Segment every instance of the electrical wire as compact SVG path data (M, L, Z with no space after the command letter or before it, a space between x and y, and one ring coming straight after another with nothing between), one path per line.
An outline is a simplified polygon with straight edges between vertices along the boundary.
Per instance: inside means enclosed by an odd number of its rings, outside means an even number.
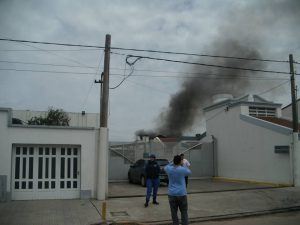
M112 90L117 88L130 76L131 76L134 71L132 67L130 67L131 69L130 73L126 76L125 74L126 72L126 63L124 63L124 74L123 75L124 77L119 84L111 88L108 89L112 89Z
M129 74L129 76L138 77L142 77L163 78L171 78L192 79L232 79L243 78L251 80L288 80L288 78L263 77L261 76L249 76L245 75L231 76L219 74L220 75L214 74L206 74L198 73L200 74L194 73L198 76L181 76L163 75L159 75L139 74ZM95 75L95 73L89 72L82 72L62 71L42 70L36 70L20 69L4 68L0 68L0 70L6 71L27 72L43 73L64 74L71 74L76 75L74 74L83 75ZM110 76L124 76L124 74L115 73L111 73ZM97 75L101 75L100 73L96 73ZM126 76L127 80L128 76Z
M121 84L133 74L134 70L134 65L137 61L141 59L142 58L138 58L133 61L134 62L129 62L127 59L126 57L124 72L124 77L122 81L117 85L114 87L109 89L114 89L118 88ZM129 65L131 70L129 74L126 76L125 77L126 65L127 64Z
M133 80L127 80L127 82L129 82L139 86L145 87L149 89L157 91L163 93L170 95L172 94L170 93L157 88L152 87L147 85L132 81Z
M200 63L177 60L173 60L164 58L159 58L144 56L132 55L128 55L126 60L130 59L128 58L148 59L153 60L170 62L177 63L187 64L203 66L220 68L225 69L231 69L248 71L257 72L269 73L286 74L290 74L289 72L277 71L265 70L246 68L239 67L225 66L212 64Z
M93 87L95 83L94 81L95 79L97 74L98 74L100 67L100 65L102 61L104 55L104 51L103 51L100 57L100 58L97 68L98 68L95 73L93 80L93 81L92 81L87 94L84 100L81 108L84 109L85 106L88 98Z
M50 42L34 41L24 40L16 39L4 38L0 38L0 41L8 41L12 42L29 43L35 44L52 45L62 46L77 47L82 47L95 48L99 48L103 49L106 47L102 46L88 45L73 44L61 43Z
M28 43L33 43L29 41L20 41L20 44L33 48L40 50L41 50L48 53L49 54L57 56L65 59L69 61L75 62L75 63L80 65L83 66L87 66L82 63L78 61L68 57L57 54L53 52L47 51L49 50L44 49L34 46L27 44ZM0 38L1 41L4 38ZM0 36L4 36L2 35L0 35ZM7 38L6 36L5 38Z
M47 49L47 51L58 51L62 52L66 51L64 52L77 51L99 51L99 48L94 48L96 49L90 48L86 48L84 49ZM35 50L31 49L30 50L28 49L0 49L0 52L28 52L43 51L45 50L33 49Z
M67 74L80 74L95 75L95 73L87 72L80 72L64 71L59 71L43 70L34 70L24 69L20 69L4 68L0 68L0 70L7 71L25 72L33 72L46 73L50 73Z
M142 52L158 53L169 54L178 55L193 56L202 57L217 58L221 58L239 60L260 61L265 62L287 63L289 63L289 61L285 60L264 59L256 58L237 57L229 56L216 55L204 54L189 53L179 52L164 51L154 50L133 49L129 49L116 47L111 47L111 49L120 50L124 50ZM113 53L112 51L112 54L116 54L118 53ZM119 53L119 55L123 55L121 54Z
M85 68L96 69L99 67L89 66L82 66L74 65L58 64L42 63L26 62L18 61L14 61L0 60L0 63L19 64L29 65L48 66L68 67L73 68ZM194 73L182 71L176 71L158 70L140 69L135 69L135 71L151 72L158 73L170 73L179 74L183 74L188 75L186 74L195 75L201 75L201 73ZM110 68L110 70L124 70L124 68ZM205 73L204 75L212 75L219 76L216 74L209 74ZM10 70L8 69L2 69L5 70ZM296 73L296 75L300 75L298 74ZM103 68L102 66L101 68Z
M284 85L290 82L290 80L288 80L272 88L258 94L256 95L260 96L265 94L271 91Z
M131 76L136 77L144 77L163 78L172 78L191 79L239 79L243 78L251 80L290 80L287 78L278 78L270 77L252 76L240 75L236 76L218 75L204 74L200 74L197 76L181 76L155 75L133 74L135 75L131 75ZM122 76L122 74L112 73L111 76Z
M96 69L99 67L87 66L70 65L63 64L59 64L43 63L27 62L18 61L14 61L0 60L0 63L18 64L31 65L46 66L50 66L67 67L72 67L87 68Z
M26 62L18 61L14 61L0 60L0 63L19 64L31 65L46 66L55 66L62 67L81 68L85 68L96 69L99 67L89 66L82 66L74 65L58 64L42 63ZM191 75L201 75L201 73L194 73L182 71L176 71L158 70L140 69L135 69L135 71L149 72L158 73L167 73ZM109 69L112 70L124 70L124 68L119 68L113 67ZM218 74L208 74L206 73L202 75L205 75L218 76ZM8 69L2 69L5 70L10 70ZM53 71L48 71L51 72ZM300 74L295 74L298 75ZM124 55L123 53L122 55ZM102 66L101 68L103 68ZM13 70L12 68L11 70ZM126 70L127 72L127 69Z
M111 47L110 49L120 50L125 51L131 51L142 52L157 53L170 54L177 55L194 56L201 57L222 58L240 60L241 60L261 61L265 62L286 63L290 62L285 60L266 59L254 58L239 57L227 56L217 55L203 54L189 53L179 52L165 51L146 49L127 48L119 47ZM50 42L34 41L5 38L0 38L0 41L8 41L12 42L31 43L36 44L53 45L62 46L77 47L94 48L103 49L106 47L102 46L91 45L73 44L62 43Z

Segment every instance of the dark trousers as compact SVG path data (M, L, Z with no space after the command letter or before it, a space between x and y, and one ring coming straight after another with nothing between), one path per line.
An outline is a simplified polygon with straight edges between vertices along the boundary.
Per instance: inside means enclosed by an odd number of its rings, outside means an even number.
M185 176L185 180L186 186L187 188L188 180L188 176Z
M181 213L181 219L182 225L188 225L188 215L187 211L188 209L187 196L171 196L169 195L168 197L170 206L173 225L179 225L178 214L177 216L178 209L178 207Z
M146 202L149 202L151 195L152 189L153 191L153 199L154 203L156 201L157 193L160 182L159 178L151 179L147 178L146 181L147 192L146 195Z

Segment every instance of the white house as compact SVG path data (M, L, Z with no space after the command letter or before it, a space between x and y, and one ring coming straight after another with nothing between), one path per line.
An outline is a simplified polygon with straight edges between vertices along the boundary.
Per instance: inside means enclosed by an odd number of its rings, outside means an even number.
M1 200L52 199L77 198L88 198L95 197L96 193L96 158L99 132L99 128L84 126L71 126L67 127L49 126L33 126L12 124L12 109L8 108L0 108L0 186Z
M232 98L216 102L212 105L204 109L206 121L207 135L211 135L215 141L216 176L233 179L261 182L292 185L293 183L293 161L291 151L293 148L293 132L291 126L292 122L281 118L281 104L270 102L258 96L247 95L247 96L237 99Z

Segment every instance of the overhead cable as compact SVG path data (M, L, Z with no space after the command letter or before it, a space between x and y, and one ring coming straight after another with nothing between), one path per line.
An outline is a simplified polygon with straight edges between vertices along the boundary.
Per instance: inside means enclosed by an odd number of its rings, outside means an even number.
M215 67L219 68L228 69L242 70L256 72L272 73L283 74L291 74L288 72L278 71L264 70L248 68L237 67L229 66L218 65L212 64L200 63L177 60L174 60L163 58L150 57L146 56L132 55L128 55L126 58L126 62L129 58L148 59L153 60L170 62L177 63L187 64L203 66L211 67ZM300 74L296 74L296 75L300 75Z
M132 51L141 52L158 53L169 54L180 55L193 56L202 57L223 58L239 60L263 61L266 62L287 63L290 61L284 60L267 59L253 58L240 57L226 56L219 55L201 54L191 53L179 52L165 51L146 49L127 48L119 47L111 47L110 49L120 50L125 51ZM106 47L102 46L91 45L75 44L62 43L50 42L34 41L24 40L5 38L0 38L0 41L7 41L16 42L31 43L36 44L53 45L62 46L75 47L79 47L92 48L103 49Z
M72 67L87 68L96 69L99 67L91 66L86 66L88 65L84 66L74 65L58 64L44 63L27 62L18 61L14 61L0 60L0 63L4 63L17 64L34 65L43 66L50 66L67 67Z
M0 60L0 63L19 64L31 65L46 66L52 66L65 67L84 68L96 69L99 67L85 65L85 66L76 65L62 64L43 63L28 62L18 61L14 61ZM177 71L159 70L141 69L135 69L135 71L149 72L158 73L168 73L181 74L185 74L198 75L202 73L197 73L181 71ZM124 68L121 68L111 67L110 70L124 70ZM209 74L205 73L204 75L218 75L216 74ZM3 69L6 70L10 70L10 69ZM298 75L300 74L295 74ZM126 70L128 70L127 68ZM50 70L49 72L51 72Z
M186 76L166 75L159 75L139 74L130 74L126 76L126 80L129 76L140 77L144 77L165 78L172 78L193 79L235 79L239 78L240 79L242 78L254 80L287 80L288 78L265 77L261 76L251 76L243 75L233 76L218 74L220 75L214 74L208 74L202 73L197 75L195 72L195 76ZM91 75L95 76L97 73L97 75L101 75L101 73L89 72L82 72L62 71L41 70L16 69L8 68L0 68L0 71L6 71L27 72L43 73L64 74L70 74L87 75ZM124 76L124 74L114 73L110 73L110 76Z
M284 85L290 82L290 80L288 80L272 88L258 94L257 93L258 96L263 95L271 91Z

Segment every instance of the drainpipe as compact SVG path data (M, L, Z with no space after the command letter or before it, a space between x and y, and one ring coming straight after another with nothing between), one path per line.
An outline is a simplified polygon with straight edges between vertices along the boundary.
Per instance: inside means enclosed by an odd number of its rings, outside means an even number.
M217 152L216 143L216 138L212 135L211 134L212 139L213 155L213 176L216 177L218 176L217 159L217 154L216 150Z
M292 153L294 157L293 166L294 173L293 182L294 186L299 187L300 187L300 149L298 133L294 132L293 133L293 153Z

